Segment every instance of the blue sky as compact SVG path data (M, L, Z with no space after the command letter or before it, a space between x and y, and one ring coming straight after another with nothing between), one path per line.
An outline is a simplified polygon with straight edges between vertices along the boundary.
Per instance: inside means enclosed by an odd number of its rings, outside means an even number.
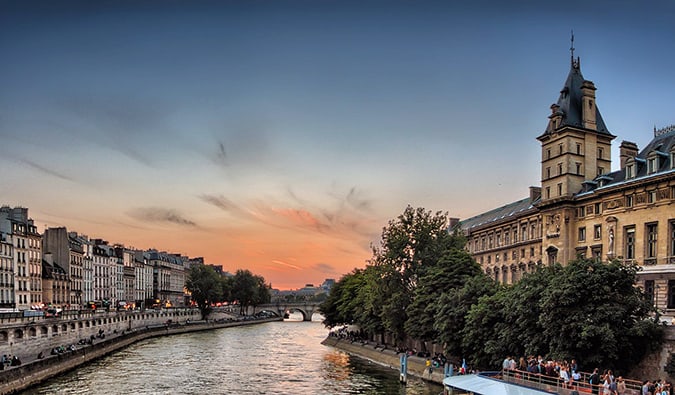
M537 141L569 70L571 29L583 74L597 85L597 104L610 131L617 136L612 153L616 168L620 141L630 140L642 147L651 139L653 128L673 124L675 99L675 4L671 1L517 2L367 1L279 1L0 1L0 128L0 203L26 206L40 226L58 226L139 248L156 248L204 258L231 271L244 267L264 276L276 287L293 288L343 274L363 265L387 221L399 215L408 204L465 218L527 196L527 186L539 184L539 146Z

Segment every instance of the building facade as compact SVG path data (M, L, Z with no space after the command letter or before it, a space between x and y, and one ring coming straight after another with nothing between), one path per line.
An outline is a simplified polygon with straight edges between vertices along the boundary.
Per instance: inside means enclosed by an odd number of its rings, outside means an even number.
M675 311L675 126L654 130L652 140L640 151L636 143L624 141L620 146L620 169L612 172L611 142L616 138L608 130L596 104L594 83L584 79L581 73L580 60L572 58L569 73L557 102L552 105L546 129L537 139L541 142L541 185L530 189L529 197L462 221L460 225L468 239L467 248L488 275L503 283L513 283L538 266L559 262L564 264L578 257L584 257L607 261L616 259L638 263L642 269L638 275L638 282L659 309Z

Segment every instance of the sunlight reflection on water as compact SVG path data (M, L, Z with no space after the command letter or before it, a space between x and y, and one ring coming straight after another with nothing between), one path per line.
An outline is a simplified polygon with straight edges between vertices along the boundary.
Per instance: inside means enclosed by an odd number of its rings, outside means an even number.
M348 355L343 352L320 344L327 334L327 330L318 322L293 321L293 315L290 320L264 324L223 329L152 339L136 344L84 367L54 379L40 386L25 392L25 394L186 394L367 394L438 395L443 388L412 379L405 387L398 383L398 372Z

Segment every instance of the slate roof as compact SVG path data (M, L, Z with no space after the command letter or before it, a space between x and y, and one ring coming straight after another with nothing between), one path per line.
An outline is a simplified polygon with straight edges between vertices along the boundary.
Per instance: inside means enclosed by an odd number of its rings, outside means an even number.
M670 126L659 131L655 130L655 136L653 140L639 152L635 159L637 169L635 177L628 179L625 176L625 169L621 169L613 172L596 177L592 182L586 182L583 189L576 196L581 196L596 190L642 179L663 174L669 172L675 172L670 161L670 153L675 146L675 126ZM648 175L647 158L654 150L662 158L659 161L659 169L654 173ZM600 181L604 181L599 188Z
M534 203L529 196L526 198L489 211L467 219L460 222L461 229L468 230L479 226L486 225L493 222L519 215L530 209L536 209L533 204Z
M558 111L562 113L562 120L560 126L570 126L579 128L583 128L582 117L582 93L581 88L585 80L580 69L580 61L577 57L576 61L572 60L569 74L563 88L560 92L560 95L556 104L559 108ZM612 136L608 130L596 104L596 125L598 133ZM551 133L547 130L543 135Z

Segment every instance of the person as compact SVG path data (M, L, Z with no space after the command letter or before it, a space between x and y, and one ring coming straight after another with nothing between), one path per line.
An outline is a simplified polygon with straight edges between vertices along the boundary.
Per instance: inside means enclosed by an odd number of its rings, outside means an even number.
M431 365L431 360L428 358L427 357L425 364L427 369L428 369L429 375L431 378L433 371L433 367Z
M564 364L563 366L560 367L560 379L562 380L563 388L569 388L568 386L570 382L570 379L567 368Z
M618 395L625 395L626 391L626 384L621 375L617 379L617 386L616 390Z
M589 378L589 384L591 384L592 392L593 394L598 395L599 393L600 378L599 373L599 368L595 368Z

